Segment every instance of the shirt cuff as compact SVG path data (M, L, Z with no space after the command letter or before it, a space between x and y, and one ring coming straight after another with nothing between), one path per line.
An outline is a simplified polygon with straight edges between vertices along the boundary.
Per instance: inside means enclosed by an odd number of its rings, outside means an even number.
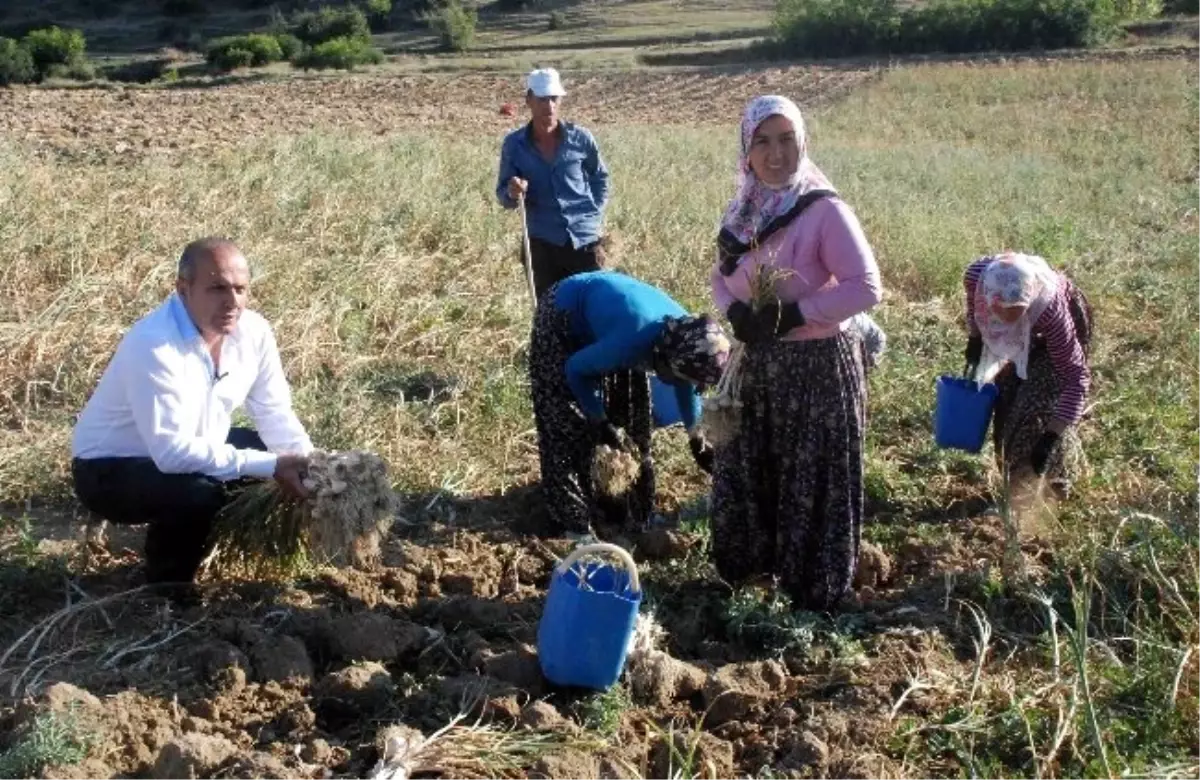
M265 479L271 479L274 475L278 456L273 453L254 450L239 450L243 462L239 471L239 476Z

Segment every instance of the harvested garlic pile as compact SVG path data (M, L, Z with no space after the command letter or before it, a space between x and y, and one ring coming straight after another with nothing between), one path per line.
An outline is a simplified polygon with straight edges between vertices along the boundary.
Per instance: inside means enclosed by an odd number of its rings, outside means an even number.
M382 540L390 529L397 507L396 497L391 488L387 464L376 454L366 451L328 452L318 450L311 454L304 485L311 493L308 503L309 521L309 545L313 553L336 565L342 565L348 561L357 566L367 566L378 559Z

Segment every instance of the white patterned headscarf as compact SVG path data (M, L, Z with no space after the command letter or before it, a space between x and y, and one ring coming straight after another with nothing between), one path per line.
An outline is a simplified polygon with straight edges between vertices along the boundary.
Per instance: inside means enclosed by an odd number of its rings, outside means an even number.
M1027 365L1033 326L1050 304L1058 288L1058 277L1041 256L1007 253L995 257L979 276L974 297L974 318L983 338L985 352L981 360L979 375L982 382L990 381L1005 363L1011 361L1021 379L1027 379ZM1014 322L1004 322L996 310L1014 306L1025 306L1025 312Z
M736 194L728 206L721 226L744 244L749 244L771 220L788 212L796 203L799 198L814 189L834 191L831 183L807 155L807 139L804 120L797 105L785 96L767 95L753 99L746 107L741 124L741 142ZM772 187L760 181L750 168L749 153L755 132L764 121L773 116L781 116L790 121L794 129L799 150L799 163L796 171L784 186Z

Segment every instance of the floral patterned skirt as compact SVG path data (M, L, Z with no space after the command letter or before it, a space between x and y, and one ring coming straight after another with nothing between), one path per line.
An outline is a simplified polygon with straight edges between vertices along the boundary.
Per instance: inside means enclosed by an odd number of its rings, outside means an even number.
M866 390L861 339L848 331L828 339L749 346L743 357L740 398L743 403L739 434L717 452L714 472L712 529L714 559L720 575L734 586L762 575L776 575L798 609L831 610L849 590L857 564L863 516L863 451L866 421Z
M569 314L554 304L555 285L540 298L530 343L529 372L538 439L542 492L551 520L564 532L589 533L594 524L617 526L645 524L652 510L655 487L650 451L652 427L649 377L644 371L626 370L605 377L603 384L605 408L609 420L617 427L624 428L643 454L641 477L621 500L610 499L595 492L590 477L593 454L599 440L567 383L565 365L570 356L586 345L572 334Z

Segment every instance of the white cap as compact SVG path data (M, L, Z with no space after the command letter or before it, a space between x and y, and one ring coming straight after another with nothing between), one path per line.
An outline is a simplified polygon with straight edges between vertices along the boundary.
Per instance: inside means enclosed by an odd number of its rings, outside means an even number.
M566 94L561 82L559 74L556 69L550 68L533 70L526 78L527 89L536 97L560 97Z

